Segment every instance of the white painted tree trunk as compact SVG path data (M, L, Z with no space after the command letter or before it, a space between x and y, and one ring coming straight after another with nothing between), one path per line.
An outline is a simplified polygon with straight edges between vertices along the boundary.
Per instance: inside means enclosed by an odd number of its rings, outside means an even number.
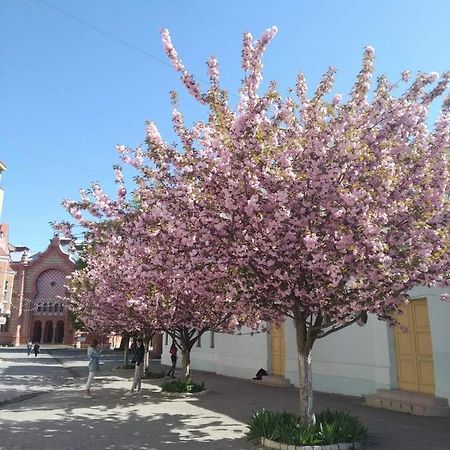
M313 423L315 419L313 411L313 398L312 381L311 358L312 353L311 349L304 349L304 351L298 351L298 361L299 383L300 411L300 418L303 423Z
M182 354L182 361L183 375L183 379L186 379L190 377L190 351L187 349L183 349Z
M123 365L126 366L129 364L129 336L127 335L122 338L124 341L124 354Z
M300 408L299 415L301 422L307 424L314 423L315 419L313 408L312 372L311 367L311 362L312 350L314 339L312 339L308 332L306 318L301 311L296 310L294 313L294 320L296 332L297 356L299 379L299 404Z
M145 337L144 344L145 351L144 360L144 371L149 368L150 360L150 344L151 338L147 337Z

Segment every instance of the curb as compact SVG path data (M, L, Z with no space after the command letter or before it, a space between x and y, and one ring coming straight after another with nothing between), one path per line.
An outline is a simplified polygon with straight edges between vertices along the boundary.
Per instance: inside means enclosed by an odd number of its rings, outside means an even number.
M210 391L206 389L204 390L199 392L193 393L184 393L172 392L160 391L160 394L164 396L172 397L177 398L192 398L199 397L205 395L210 392Z
M28 399L33 398L46 393L50 392L50 390L45 391L35 392L21 395L0 401L0 408L6 405L17 403L21 402Z
M280 450L346 450L361 449L361 443L343 443L327 445L323 445L299 446L277 442L264 437L261 437L260 444L268 448Z
M46 349L47 353L59 364L70 373L70 375L74 378L82 378L83 376L75 369L71 367L66 365L64 361L53 354L53 353L50 349Z

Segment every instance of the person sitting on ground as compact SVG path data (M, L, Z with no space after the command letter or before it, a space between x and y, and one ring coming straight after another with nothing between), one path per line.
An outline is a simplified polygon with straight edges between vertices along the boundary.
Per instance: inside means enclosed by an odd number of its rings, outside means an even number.
M95 339L93 339L87 351L87 355L89 359L89 365L88 363L89 373L88 378L85 387L85 398L93 398L91 391L91 387L95 374L99 371L100 365L100 355L101 351L97 347L99 342Z
M173 378L175 378L175 371L177 360L177 352L178 350L176 345L175 340L172 340L172 344L170 348L170 352L172 365L167 375Z
M143 340L140 338L136 340L136 347L134 361L135 359L135 370L134 374L133 381L130 393L133 394L136 387L139 394L141 390L141 385L142 379L144 372L144 368L145 350Z

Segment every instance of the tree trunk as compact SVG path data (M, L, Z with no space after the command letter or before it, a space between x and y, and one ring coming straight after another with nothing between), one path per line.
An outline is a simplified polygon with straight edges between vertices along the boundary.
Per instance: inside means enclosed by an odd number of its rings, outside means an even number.
M124 355L123 364L124 366L128 366L129 362L129 337L128 333L123 335L121 345L121 347L123 342L124 346Z
M294 321L295 322L297 346L297 354L299 378L299 393L300 419L302 423L310 424L315 422L315 417L313 411L313 401L312 378L311 361L313 341L309 337L307 331L306 319L302 313L296 313Z
M187 347L186 349L183 345L182 356L182 361L183 375L183 379L186 379L190 377L190 351Z
M316 420L313 411L313 396L312 383L311 360L312 351L310 349L303 352L298 351L298 360L299 382L300 410L300 418L302 423L312 423Z
M149 346L151 339L152 336L145 336L144 341L145 354L144 359L144 371L149 367L150 361L150 350Z

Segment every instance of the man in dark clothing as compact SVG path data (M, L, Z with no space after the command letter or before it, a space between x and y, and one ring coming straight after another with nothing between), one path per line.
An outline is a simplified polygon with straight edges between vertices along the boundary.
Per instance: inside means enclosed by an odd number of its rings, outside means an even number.
M35 356L36 358L39 352L40 346L40 345L36 342L34 345L33 349L34 351Z
M137 387L137 392L140 393L141 389L141 383L144 372L144 366L145 350L143 341L140 337L136 342L135 358L135 370L133 379L133 383L131 389L131 393L134 393L134 391Z

